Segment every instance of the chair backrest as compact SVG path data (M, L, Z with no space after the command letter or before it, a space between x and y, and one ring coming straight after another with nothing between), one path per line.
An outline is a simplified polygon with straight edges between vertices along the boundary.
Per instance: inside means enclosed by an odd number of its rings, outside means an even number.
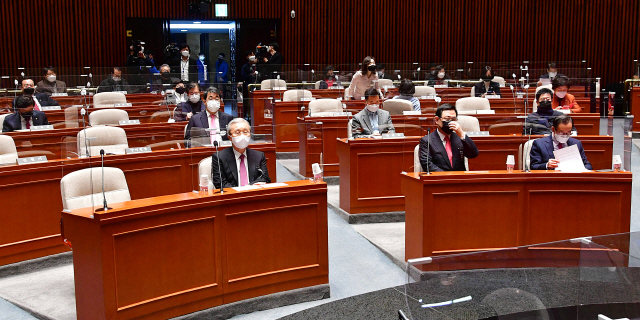
M504 87L506 86L506 82L504 78L499 76L494 76L494 78L495 79L491 80L498 83L500 87Z
M479 121L476 117L465 115L459 115L458 118L458 122L464 132L479 132L480 130Z
M7 135L0 135L0 164L12 163L15 164L18 157L16 148L15 143L12 137Z
M104 125L119 125L119 121L124 120L129 120L128 112L123 110L117 109L102 109L94 111L89 114L89 122L91 126Z
M378 81L378 85L381 89L385 87L394 87L393 81L389 79L379 79Z
M342 104L340 100L334 99L317 99L319 100L314 100L310 102L308 107L310 116L315 116L319 113L325 113L342 112Z
M542 85L537 87L535 92L537 95L537 92L543 88L545 88L550 89L553 93L552 85L550 84L546 85ZM537 110L537 105L538 107L537 101L535 98L535 94L532 99L533 101L532 106L532 112L536 112ZM553 95L552 93L552 97L553 99Z
M525 166L530 169L530 154L532 147L533 142L537 139L532 139L534 140L529 140L519 146L518 155L518 160L515 161L519 162L518 170L525 170Z
M413 105L410 101L402 99L388 99L390 100L385 100L383 103L383 109L388 112L392 115L402 115L404 110L405 111L413 111Z
M419 145L420 147L419 143L414 149L414 172L421 172L423 171L421 165L419 157Z
M319 89L320 85L320 84L322 80L318 80L320 81L316 81L314 87L315 89Z
M311 91L307 90L288 90L283 93L282 101L299 101L303 98L312 98L312 94Z
M212 162L212 158L211 156L201 160L198 165L198 177L202 176L203 175L207 175L209 183L208 187L210 191L211 190L214 190L214 185L213 187L211 172Z
M261 83L261 90L270 90L273 88L285 88L287 83L283 80L277 79L266 79L268 80L263 80Z
M467 97L465 98L461 98L456 101L456 108L459 113L463 113L467 111L484 110L490 110L490 105L489 100L485 98L473 97Z
M157 111L152 114L152 115L149 120L150 123L161 123L166 122L170 119L172 119L172 111Z
M4 114L0 114L0 125L2 125L4 121L5 117L6 117L12 113L6 113Z
M100 149L104 149L106 153L124 154L126 148L128 148L128 142L125 130L119 127L99 126L101 127L93 127L82 130L77 134L77 146L80 157L87 157L87 149L88 149L90 156L95 156L100 154ZM87 142L88 148L85 147L85 134L87 138L96 138Z
M419 97L432 95L436 95L436 91L433 87L425 86L415 86L415 92L413 96L415 97Z
M103 93L98 93L93 96L93 104L94 108L113 108L116 103L125 103L127 102L125 94L118 92L101 92Z
M488 129L490 135L510 135L514 134L519 135L523 133L524 122L520 121L521 122L514 122L502 123L491 125Z
M470 97L475 97L475 86L472 86L470 92Z
M347 138L350 139L352 138L352 118L350 118L348 122L347 131L348 129Z
M72 172L64 176L60 181L63 209L70 210L101 205L103 201L102 188L102 180L103 176L101 167L93 167ZM108 203L116 203L130 201L131 199L125 176L122 170L118 168L108 167L104 167L104 189L106 198Z

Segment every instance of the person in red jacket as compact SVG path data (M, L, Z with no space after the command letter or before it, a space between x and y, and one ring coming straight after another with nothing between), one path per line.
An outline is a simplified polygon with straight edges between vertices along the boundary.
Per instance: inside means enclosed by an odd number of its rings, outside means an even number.
M552 108L555 110L569 109L573 113L578 113L582 112L582 108L578 104L575 99L573 95L568 93L568 89L570 88L570 81L568 77L564 76L558 76L553 80L552 84L552 88L554 91L554 96L552 100Z

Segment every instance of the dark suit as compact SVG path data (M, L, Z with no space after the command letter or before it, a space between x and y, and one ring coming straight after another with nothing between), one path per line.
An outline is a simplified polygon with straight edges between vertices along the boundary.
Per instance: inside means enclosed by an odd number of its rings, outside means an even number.
M193 115L189 121L185 134L185 140L189 140L192 128L209 128L209 124L207 112L200 112ZM228 123L233 120L233 116L221 111L218 111L219 123L219 130L225 130ZM222 136L222 140L229 140L227 134ZM209 133L203 130L203 133Z
M548 73L544 73L546 74L543 74L538 78L543 79L548 79L550 78ZM559 72L555 77L554 79L561 76L565 76L563 74L559 74Z
M485 81L481 81L481 82L475 84L475 97L479 97L487 92L484 82ZM500 95L500 88L499 83L491 81L489 87L489 91L493 91L495 95Z
M277 76L272 73L279 73L281 70L282 66L284 63L284 57L280 52L276 52L268 59L267 66L267 78L277 78L275 77Z
M364 136L372 135L374 131L366 108L353 116L351 125L352 135L354 138L358 138ZM389 112L381 109L377 111L379 134L388 133L395 133L395 129L393 126L391 118Z
M101 82L98 88L98 93L104 92L125 91L129 91L130 87L128 82L124 79L120 79L122 80L117 82L112 79L112 77L109 77Z
M474 158L478 156L479 152L472 139L468 136L463 140L454 132L450 136L451 147L453 164L450 163L448 157L445 147L436 130L429 135L421 138L420 142L419 153L420 161L423 171L426 171L428 162L429 171L465 171L464 158ZM429 149L426 148L429 142Z
M390 74L384 73L383 72L382 76L378 75L379 79L386 79L393 80L392 76Z
M555 110L551 113L545 113L539 110L539 111L529 114L525 120L525 125L523 128L523 135L539 135L550 134L551 132L550 128L551 128L554 118L558 116L563 115L563 113Z
M12 131L25 129L27 128L22 128L20 112L16 112L12 114L7 116L6 116L3 123L3 127L2 132L12 132ZM32 120L34 126L49 125L48 120L44 112L33 110Z
M218 168L218 157L220 160L220 164L222 180L222 185L226 188L239 186L238 168L236 162L235 154L232 147L222 150L218 153L214 153L212 157L212 182L215 187L219 189L221 184L220 175ZM247 164L249 185L258 182L262 182L271 183L268 172L266 158L263 152L254 150L247 148L246 151L247 158L245 163ZM258 169L259 167L263 173L262 177Z
M442 81L448 80L446 81L451 80L451 77L447 74L445 74L444 78L440 79L437 75L437 73L434 75L430 74L427 78L428 82L427 84L428 86L441 85L446 84ZM453 85L450 81L448 84L449 87L453 87Z
M174 114L174 119L177 121L187 121L187 113L193 113L192 117L193 116L200 112L205 112L205 105L202 100L199 100L195 105L189 101L178 104L176 111Z
M59 106L59 103L55 100L51 98L48 94L44 93L34 93L32 97L36 97L34 98L38 100L40 106ZM15 102L16 104L17 97L13 100L12 104L13 106L13 110L16 111L15 106Z
M548 136L533 141L530 153L531 170L547 170L546 165L549 159L554 159L554 153L553 155L554 148L552 136ZM579 151L585 168L589 170L593 170L592 166L586 156L580 140L570 137L566 144L568 146L577 145Z
M189 77L188 81L191 82L198 82L198 73L199 75L198 66L198 60L191 58L189 58L188 69L188 77ZM173 76L179 79L182 79L181 75L181 63L182 59L179 59L175 64L171 66L172 77Z
M159 92L164 91L168 89L173 89L174 85L180 81L178 78L171 77L167 78L157 77L154 81L152 87L152 91Z

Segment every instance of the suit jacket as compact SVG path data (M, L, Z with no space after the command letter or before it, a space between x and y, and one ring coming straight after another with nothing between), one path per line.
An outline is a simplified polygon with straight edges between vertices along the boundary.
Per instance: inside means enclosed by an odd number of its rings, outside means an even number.
M207 112L203 111L193 115L189 121L185 134L185 140L190 139L191 128L209 128L209 123L207 115ZM233 120L233 116L219 110L218 113L220 130L225 130L228 123ZM229 140L227 133L221 138L224 140Z
M101 82L98 88L98 93L104 92L123 91L129 91L130 87L128 82L124 79L120 79L122 80L118 82L116 82L110 77Z
M189 77L188 81L191 82L198 82L198 77L199 73L198 68L198 60L194 59L190 57L189 60L188 69ZM175 62L177 64L172 65L171 68L172 76L181 79L181 65L180 61L182 61L181 57L179 60Z
M424 172L428 166L430 172L439 171L465 171L464 158L473 158L477 157L479 153L478 149L471 138L467 135L463 141L455 132L450 135L450 139L453 164L450 164L445 147L436 130L427 136L423 137L420 141L419 154L420 162Z
M475 97L479 97L487 92L486 89L485 85L483 81L480 82L475 84ZM493 91L495 95L500 95L500 88L499 83L492 81L491 80L489 88L490 90L488 91Z
M199 100L198 103L194 104L189 101L178 104L176 111L174 114L174 119L177 121L187 121L187 113L193 113L192 117L196 115L196 113L203 112L205 111L205 106L202 100Z
M6 116L3 123L3 127L2 132L11 132L17 130L22 130L21 120L19 112L12 113L14 114ZM49 125L48 120L44 112L34 110L32 115L33 125L37 126L44 125Z
M538 78L543 79L549 79L549 74L547 73L543 74ZM563 76L565 75L561 74L558 73L555 78L562 76Z
M162 77L157 77L154 81L152 87L152 91L159 92L164 91L168 89L173 89L174 85L179 82L179 78L170 77L166 79L160 78Z
M379 75L379 79L386 79L393 80L392 75L390 74L385 73L381 75L383 76L381 78Z
M351 128L353 137L356 138L373 134L373 130L371 122L365 108L354 116L353 116ZM395 133L395 129L393 126L391 118L389 112L381 109L377 110L378 120L378 125L380 134L387 133Z
M233 187L237 187L239 184L238 170L236 162L235 154L232 147L230 147L213 154L212 159L212 175L211 180L214 186L219 189L221 184L220 175L221 173L222 181L222 185L226 188ZM253 184L257 182L262 182L271 183L268 172L266 158L263 152L247 148L246 151L247 156L248 174L249 183ZM220 162L220 172L218 169L218 158ZM263 174L261 175L258 168L262 170Z
M539 135L550 134L551 132L550 128L552 127L553 119L558 116L563 115L563 113L558 111L553 111L553 114L543 114L536 112L529 114L525 120L525 125L523 128L523 135Z
M54 91L57 93L65 93L66 91L66 83L62 81L58 80L55 81L55 88L53 83L48 81L42 80L37 83L36 90L37 93L45 93L50 95L50 94L54 93Z
M40 106L59 106L59 103L55 100L51 98L48 94L44 93L34 93L33 97L37 99L40 104ZM15 105L17 98L17 97L15 97L12 103L14 111L18 111L15 109Z
M554 152L553 140L552 136L548 136L538 139L533 142L530 154L531 166L531 170L547 170L546 165L549 159L554 159L553 150ZM586 156L580 140L570 137L567 142L567 146L577 145L579 151L585 168L589 170L593 170L592 166Z

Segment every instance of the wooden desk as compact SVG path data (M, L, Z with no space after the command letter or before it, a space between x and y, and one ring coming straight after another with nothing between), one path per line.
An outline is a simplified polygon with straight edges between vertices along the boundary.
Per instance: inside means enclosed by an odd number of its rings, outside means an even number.
M410 173L401 175L402 192L405 197L406 207L405 259L514 247L589 236L630 232L632 173L612 173L592 172L575 174L550 171L519 172L493 171L479 173L467 172L439 172L426 176Z
M4 265L57 253L67 250L60 238L59 213L62 209L60 186L60 179L68 173L100 164L100 157L93 157L90 162L89 158L57 160L39 164L0 166L0 199L12 199L5 202L0 213L0 218L3 222L0 226L0 265ZM212 155L212 148L197 148L155 151L151 153L124 155L105 155L105 166L120 168L124 171L132 199L137 199L198 190L198 163L203 159ZM275 146L271 143L250 145L250 148L264 152L267 159L267 165L271 179L276 180L276 167Z
M630 97L629 102L630 100L630 111L633 116L634 114L633 126L635 131L640 130L640 87L632 87L631 91L629 93Z
M163 100L163 96L159 94L145 93L137 93L133 94L125 94L128 103L137 104L146 103L150 103ZM68 96L52 97L52 99L58 102L62 106L79 105L84 103L85 99L82 95L69 95ZM4 97L0 98L0 107L11 107L14 97L13 96L9 97ZM93 102L93 95L86 95L86 102L91 105Z
M391 211L404 211L404 201L400 186L399 176L401 172L414 172L413 159L414 149L419 143L420 137L410 137L402 139L374 140L374 139L337 140L337 151L339 158L340 186L340 207L350 214L384 212ZM473 159L469 159L469 170L496 170L505 169L507 155L514 155L516 159L516 169L521 161L518 156L518 149L521 144L527 141L527 136L481 136L472 138L479 150L479 156ZM586 154L594 169L612 169L613 137L605 136L577 136L582 143ZM532 136L533 140L542 136Z
M169 318L224 304L273 293L328 283L328 267L327 190L325 183L314 184L308 181L294 181L283 187L237 192L228 188L223 195L210 193L206 196L188 193L111 204L112 210L105 214L95 214L88 208L62 214L65 225L65 233L73 244L77 319Z

